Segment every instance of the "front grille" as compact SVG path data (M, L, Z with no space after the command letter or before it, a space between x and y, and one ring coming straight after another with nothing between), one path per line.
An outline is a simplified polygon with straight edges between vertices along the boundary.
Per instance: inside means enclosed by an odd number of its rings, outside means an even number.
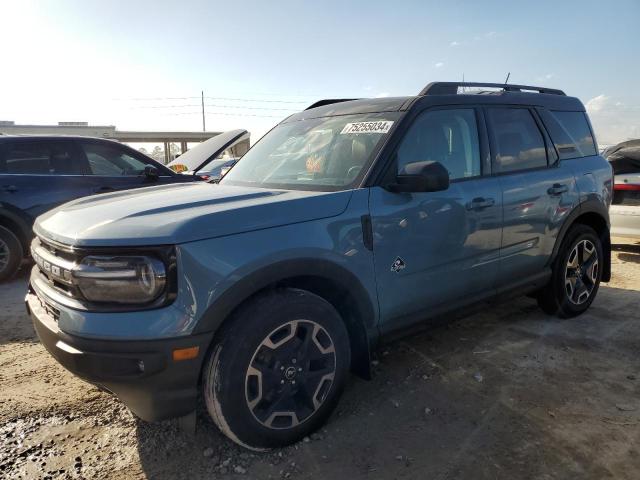
M58 309L51 305L47 302L43 301L41 301L42 306L45 311L52 317L55 322L59 322L60 312Z
M66 296L73 298L82 298L79 292L73 284L71 271L75 268L78 259L71 248L64 247L36 236L31 244L31 254L37 266L40 275L52 288Z

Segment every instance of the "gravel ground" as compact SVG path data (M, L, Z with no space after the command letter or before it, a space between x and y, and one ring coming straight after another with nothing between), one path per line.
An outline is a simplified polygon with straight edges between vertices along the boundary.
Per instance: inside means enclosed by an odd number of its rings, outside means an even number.
M505 304L488 306L467 317L383 346L377 353L374 381L366 382L353 377L336 412L322 430L293 447L261 454L244 451L222 436L200 408L195 437L181 432L174 421L150 424L136 420L116 399L77 379L52 360L39 343L22 305L28 273L0 287L0 478L183 478L334 479L338 478L523 479L638 479L640 462L640 241L615 239L612 282L603 286L590 310L579 318L562 321L542 314L531 299L519 298Z

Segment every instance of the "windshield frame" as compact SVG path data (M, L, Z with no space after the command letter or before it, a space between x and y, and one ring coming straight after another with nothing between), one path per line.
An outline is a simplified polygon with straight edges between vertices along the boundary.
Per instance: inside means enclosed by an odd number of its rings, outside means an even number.
M358 174L351 183L343 185L328 185L293 183L281 183L271 182L258 184L250 182L227 180L227 174L218 182L222 184L256 188L321 192L331 192L351 190L361 187L371 168L377 161L381 152L391 139L406 113L402 111L380 111L376 112L367 112L329 115L291 120L287 119L276 125L263 136L235 163L227 173L231 172L258 144L275 130L284 126L311 120L318 120L345 117L367 117L365 121L374 121L378 118L394 122L387 133L382 136L375 146Z

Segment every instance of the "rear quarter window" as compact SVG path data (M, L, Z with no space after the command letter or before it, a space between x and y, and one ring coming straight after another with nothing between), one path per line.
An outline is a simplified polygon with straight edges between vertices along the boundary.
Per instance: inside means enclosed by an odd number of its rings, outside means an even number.
M550 111L542 110L540 113L552 139L557 149L561 159L579 158L597 154L595 143L585 112L559 111Z

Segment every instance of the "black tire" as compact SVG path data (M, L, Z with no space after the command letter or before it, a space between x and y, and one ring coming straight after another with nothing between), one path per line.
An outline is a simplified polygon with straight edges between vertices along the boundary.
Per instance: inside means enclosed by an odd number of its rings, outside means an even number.
M545 313L563 318L574 317L581 314L587 310L595 298L600 284L604 257L601 240L593 229L586 225L578 224L570 229L563 241L552 267L552 277L548 285L539 292L537 298L538 304ZM581 256L585 258L584 262L580 262ZM575 262L579 267L572 267ZM596 254L595 263L593 259ZM581 293L583 287L585 291Z
M20 267L23 257L23 251L22 246L18 238L9 230L4 227L0 226L0 282L7 281L13 277Z
M347 378L350 364L350 350L348 333L340 316L333 306L319 296L303 290L291 289L281 289L259 296L240 308L224 325L216 335L203 372L203 397L210 416L224 434L237 443L248 448L258 450L285 446L300 440L321 426L336 406Z

